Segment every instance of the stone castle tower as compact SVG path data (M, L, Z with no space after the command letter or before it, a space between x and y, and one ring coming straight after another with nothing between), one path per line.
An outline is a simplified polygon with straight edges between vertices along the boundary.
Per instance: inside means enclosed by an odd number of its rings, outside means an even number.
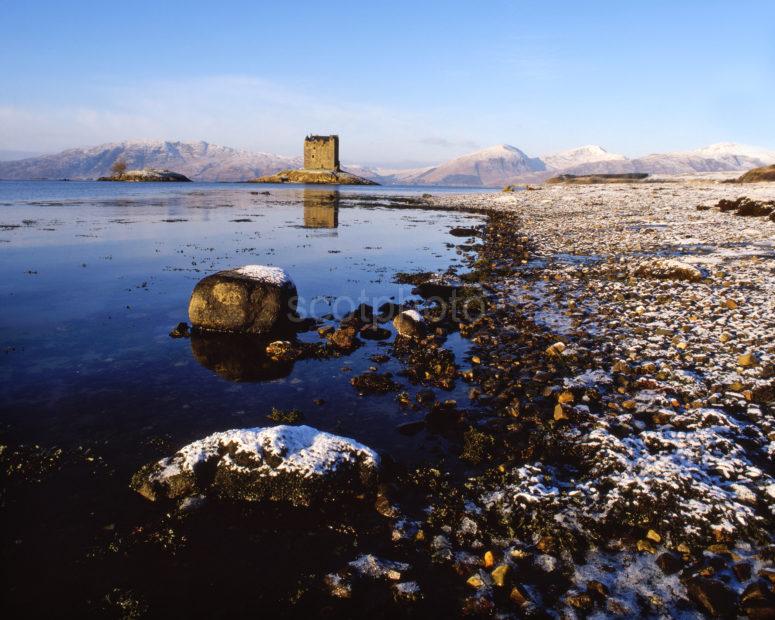
M339 139L338 135L323 136L313 135L305 137L304 148L304 169L309 170L329 170L340 171L339 152Z

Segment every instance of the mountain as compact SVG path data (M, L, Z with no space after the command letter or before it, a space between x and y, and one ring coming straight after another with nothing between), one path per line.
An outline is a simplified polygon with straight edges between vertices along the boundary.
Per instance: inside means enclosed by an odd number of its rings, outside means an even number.
M520 178L530 178L547 169L545 165L539 158L531 158L519 149L510 145L502 144L477 151L445 162L437 166L416 170L396 172L385 179L389 183L428 185L478 186L492 187L499 186Z
M10 161L17 160L39 156L42 153L36 152L25 151L11 150L6 150L0 149L0 161Z
M585 164L604 162L620 162L628 159L623 155L610 153L601 147L596 145L588 145L540 157L548 168L562 170Z
M93 179L109 175L112 164L119 159L125 161L129 169L155 168L172 170L198 181L241 181L288 168L300 167L301 158L290 158L267 153L255 153L209 144L205 142L128 141L100 145L95 147L70 149L57 154L47 155L9 162L0 162L0 179L68 178L73 179Z
M662 175L681 175L714 172L738 172L775 163L775 151L732 143L719 143L694 150L653 154L633 159L623 158L584 162L563 169L562 172L568 174L593 174L643 172Z
M775 151L732 143L719 143L694 150L656 154L630 159L622 155L610 153L600 146L588 145L537 158L531 157L516 147L504 144L493 146L429 167L409 169L384 169L346 164L345 169L354 174L384 184L436 185L497 187L520 182L540 182L558 174L607 174L641 172L662 175L682 175L712 172L740 172L775 163ZM123 159L130 169L153 168L174 170L196 181L241 181L275 173L284 169L302 167L301 158L291 158L268 153L256 153L200 142L131 141L84 148L70 149L57 154L33 157L15 161L0 161L0 179L68 178L75 179L91 179L109 175L111 165L118 159Z

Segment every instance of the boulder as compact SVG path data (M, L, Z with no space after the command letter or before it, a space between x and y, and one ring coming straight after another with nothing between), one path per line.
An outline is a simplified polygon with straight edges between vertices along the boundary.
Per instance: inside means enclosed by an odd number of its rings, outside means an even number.
M380 459L373 450L351 439L323 432L308 426L281 426L241 429L215 433L185 446L172 456L144 466L133 476L130 487L151 501L164 498L177 500L198 495L213 496L229 500L286 502L292 505L306 507L316 503L367 494L376 487Z
M417 310L412 309L403 311L394 318L393 324L399 335L409 338L418 339L423 337L426 332L426 325L424 320Z
M693 281L697 281L702 280L703 274L700 269L688 263L674 259L653 259L641 263L634 271L634 275L641 277L676 280Z
M708 615L712 617L736 617L737 595L728 585L718 579L699 576L693 576L686 582L687 597Z
M193 326L199 329L225 332L255 334L269 334L287 326L296 319L296 287L286 272L280 268L257 265L248 265L216 273L206 277L198 282L192 294L189 304L189 317Z

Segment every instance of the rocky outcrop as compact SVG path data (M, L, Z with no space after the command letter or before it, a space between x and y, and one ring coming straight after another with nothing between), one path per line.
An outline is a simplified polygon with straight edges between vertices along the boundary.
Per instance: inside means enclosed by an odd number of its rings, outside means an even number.
M649 173L625 173L621 174L594 174L584 175L562 174L544 181L548 184L593 184L616 183L629 183L642 181L648 177Z
M196 329L252 334L267 334L280 330L293 322L296 317L296 287L286 272L281 268L258 265L248 265L216 273L206 277L197 284L192 294L189 305L189 319Z
M118 175L106 177L100 177L97 181L132 182L191 182L191 179L181 174L167 170L147 169L142 169L138 170L130 170Z
M768 182L775 182L775 165L771 165L769 166L761 167L750 170L741 176L737 181L741 183Z
M379 185L375 182L352 174L344 171L326 170L311 170L299 169L297 170L285 170L272 175L263 176L250 181L257 183L288 183L311 184L346 185Z
M144 466L133 476L130 487L152 502L163 498L176 500L202 495L240 501L275 501L305 507L321 502L335 501L370 493L376 486L380 459L373 450L351 439L323 432L308 426L291 426L281 425L276 427L240 429L216 433L185 446L172 456Z

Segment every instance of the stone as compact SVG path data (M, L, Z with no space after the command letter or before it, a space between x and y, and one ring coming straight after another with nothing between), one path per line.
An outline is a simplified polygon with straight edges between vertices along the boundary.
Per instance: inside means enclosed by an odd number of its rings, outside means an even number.
M286 272L280 268L257 265L248 265L216 273L199 280L193 292L189 304L189 318L194 327L203 330L253 334L269 334L291 325L296 319L296 287Z
M453 236L460 237L469 237L478 235L478 230L474 228L460 227L455 227L449 230L449 234Z
M415 581L404 582L396 583L392 585L393 596L396 601L407 603L414 603L422 599L422 593L418 583Z
M393 320L393 324L399 335L411 339L419 339L423 337L427 331L425 322L421 315L417 311L413 310L405 310L398 314Z
M510 600L514 602L518 607L524 607L532 603L531 599L529 597L523 588L519 586L514 586L511 591L509 595Z
M737 597L734 591L727 585L718 579L696 576L687 581L686 586L688 597L707 614L714 617L734 617L737 604Z
M752 570L752 564L749 562L738 562L733 565L733 571L740 582L744 582L751 578Z
M351 383L360 394L377 393L386 393L392 391L397 391L401 386L394 381L393 382L391 373L382 373L366 372L351 379Z
M759 362L754 352L748 352L738 356L737 363L740 366L746 368L755 366Z
M559 356L565 351L566 347L565 343L559 341L546 348L546 353L551 356Z
M643 262L634 269L634 275L640 277L686 281L698 281L703 278L703 274L697 267L679 260L671 259L663 259L659 258Z
M142 467L133 477L130 487L149 500L178 499L197 495L214 496L230 500L285 502L295 506L307 507L319 502L337 501L373 492L376 486L380 461L375 451L351 439L323 432L308 426L282 426L240 429L216 433L185 446L173 455Z
M641 552L647 552L652 554L656 553L656 549L651 541L645 539L641 539L637 541L636 546L637 550Z
M282 340L270 342L266 347L265 352L270 359L277 361L292 361L297 359L299 353L290 341Z
M656 559L656 563L663 572L668 575L671 575L676 573L683 568L684 563L680 557L671 552L664 552Z
M591 594L587 592L580 593L571 595L566 598L566 603L574 607L583 611L590 611L594 606L594 600Z
M478 575L473 575L467 579L466 584L474 588L480 588L485 585L483 579Z
M501 564L496 567L491 573L491 577L495 585L499 587L504 587L509 570L509 566L505 564Z
M330 345L336 349L345 352L349 352L357 348L361 343L358 339L355 327L343 327L327 334L326 337Z
M188 324L184 322L180 322L168 335L172 338L186 338L190 337L190 330Z
M347 577L339 574L333 573L325 576L323 582L331 596L340 599L349 599L352 595L352 586Z
M661 543L662 539L661 535L651 528L646 534L646 538L651 541L657 543Z

